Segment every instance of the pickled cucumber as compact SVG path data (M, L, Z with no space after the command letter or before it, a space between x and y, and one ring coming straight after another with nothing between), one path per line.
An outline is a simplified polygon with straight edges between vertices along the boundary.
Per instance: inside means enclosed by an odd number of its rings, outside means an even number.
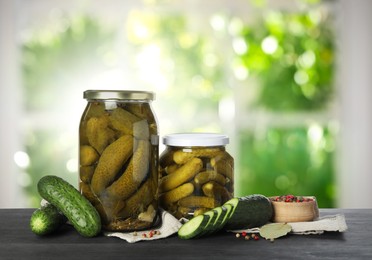
M220 148L200 148L202 149L195 148L190 151L178 150L174 152L173 157L174 162L178 164L183 164L195 157L206 157L211 158L223 153Z
M219 173L225 176L231 180L233 180L233 171L234 173L233 166L233 158L230 156L226 156L220 157L219 156L212 158L210 161L211 166Z
M110 117L110 121L113 128L119 131L124 134L133 135L133 124L136 122L141 120L140 118L136 116L122 108L118 107L111 113Z
M87 184L83 182L80 182L79 185L79 189L82 195L87 199L94 205L99 203L99 201L97 197L91 190L90 186Z
M159 159L159 164L162 168L166 168L169 164L170 165L174 164L173 157L173 153L169 152L166 152L162 154L160 160Z
M192 159L188 161L188 162L178 169L172 174L166 176L162 178L159 188L161 192L165 192L173 189L177 187L186 182L192 178L202 169L203 165L202 160L198 158L192 158Z
M143 158L149 158L150 154L150 145L149 141L145 140L138 140L138 146L131 159L125 171L119 178L119 179L112 183L112 185L107 188L106 192L109 197L123 200L127 198L133 194L137 190L141 183L145 178L148 172L149 168L149 163L146 159L144 164Z
M177 209L177 213L179 214L179 218L182 218L180 217L184 216L188 215L193 214L194 210L193 208L179 206Z
M184 207L192 207L207 208L211 209L221 205L213 198L204 196L188 196L178 201L178 205Z
M160 196L160 200L161 202L164 206L169 205L180 200L181 199L188 196L192 194L194 190L194 187L192 183L185 183L178 187L165 193L164 193Z
M125 163L133 153L133 145L134 147L133 137L129 135L125 135L120 138L108 146L103 152L100 158L97 166L94 172L91 183L92 191L97 195L101 194L106 187L113 181L116 175Z
M80 144L82 145L89 144L89 140L88 140L86 128L87 128L87 122L90 118L95 117L99 117L104 115L108 113L105 110L105 105L101 102L91 102L87 107L84 113L83 113L81 122L79 128L79 136Z
M197 174L194 179L195 183L202 185L210 181L215 181L221 184L221 185L225 185L226 183L226 178L222 175L218 173L215 171L204 171Z
M138 190L137 192L126 200L126 204L117 215L121 218L126 218L131 216L134 217L138 215L141 212L151 203L154 198L154 196L155 190L154 192L152 183L153 181L150 177Z
M83 166L89 166L93 164L98 160L99 156L99 155L93 147L88 145L83 145L81 146L80 147L80 165Z
M207 196L224 202L231 199L232 197L231 193L223 186L216 182L211 181L203 185L202 189L204 194Z
M210 208L198 208L194 210L194 214L193 216L195 217L199 215L201 215L210 210Z
M107 146L112 142L115 140L115 132L107 126L110 124L107 116L102 116L100 117L94 117L90 118L87 122L86 129L86 135L88 139L90 145L93 147L101 154L106 147Z
M172 165L167 166L165 169L166 174L170 174L176 171L179 167L180 166L176 164L172 164Z
M80 166L80 179L81 181L86 183L90 183L93 175L94 173L94 166Z

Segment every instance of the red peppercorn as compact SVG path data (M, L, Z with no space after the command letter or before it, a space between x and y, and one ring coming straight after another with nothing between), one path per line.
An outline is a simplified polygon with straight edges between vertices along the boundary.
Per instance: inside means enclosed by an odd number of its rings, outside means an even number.
M247 233L243 231L242 234L243 238L244 237L248 234Z

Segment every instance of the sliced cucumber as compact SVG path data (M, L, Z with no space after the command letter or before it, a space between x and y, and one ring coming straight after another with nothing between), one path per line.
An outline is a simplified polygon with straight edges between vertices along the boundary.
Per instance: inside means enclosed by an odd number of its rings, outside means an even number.
M223 206L221 206L214 209L218 214L218 216L215 221L213 225L209 230L207 234L209 235L218 231L222 228L222 224L224 219L225 219L227 213L227 209Z
M223 206L227 206L230 210L227 217L228 219L226 220L230 219L235 212L237 206L239 202L239 198L233 198L231 199L225 203L224 204Z
M224 204L222 207L226 209L226 213L224 218L223 219L221 224L218 228L218 230L222 229L226 224L231 217L232 216L232 212L233 212L235 208L230 204Z
M204 231L204 229L210 218L210 217L211 216L202 214L195 217L190 220L181 226L181 227L178 231L178 236L182 239L188 239L196 237L202 232Z
M219 230L224 229L228 230L250 228L261 226L265 224L271 219L273 212L270 200L262 195L252 195L244 197L231 199L224 204L192 219L181 227L178 233L180 238L186 239L209 235L219 231Z
M212 227L214 223L216 218L217 218L217 214L214 210L210 210L206 212L205 211L204 215L208 215L209 216L209 220L203 229L204 229L198 236L198 237L201 236L205 235Z
M225 206L221 206L208 211L201 215L195 217L181 227L178 233L179 237L183 239L187 239L200 237L209 235L221 230L227 221L229 215L233 208L230 204Z

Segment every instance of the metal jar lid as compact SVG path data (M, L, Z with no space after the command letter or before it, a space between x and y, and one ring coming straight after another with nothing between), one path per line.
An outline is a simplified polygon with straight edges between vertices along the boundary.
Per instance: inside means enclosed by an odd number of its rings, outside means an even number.
M84 98L88 100L154 100L156 95L152 92L143 91L121 90L87 90L85 91L84 92Z
M189 147L196 146L201 147L220 146L224 146L228 144L229 142L229 137L225 135L221 134L209 133L180 133L178 134L171 134L163 137L163 144L171 146L183 147Z

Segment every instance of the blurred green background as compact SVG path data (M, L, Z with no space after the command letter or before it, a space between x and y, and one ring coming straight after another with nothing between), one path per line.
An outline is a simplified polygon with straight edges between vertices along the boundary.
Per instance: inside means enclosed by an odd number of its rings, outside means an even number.
M230 135L231 143L228 147L235 158L235 187L237 196L259 193L269 196L288 194L317 196L320 207L335 207L335 196L336 192L334 159L336 152L337 122L333 116L334 97L335 93L334 84L335 43L332 13L327 5L319 1L298 0L296 7L284 10L272 7L264 1L248 1L240 8L249 10L249 15L218 10L198 15L195 10L187 12L172 7L176 1L143 1L144 8L133 8L121 23L108 24L100 17L80 12L76 14L61 14L41 30L33 30L22 43L24 109L31 118L25 138L25 152L18 163L24 170L22 183L31 207L38 206L40 200L36 190L36 183L41 176L52 173L62 176L77 186L77 167L78 123L85 104L81 92L87 88L110 89L134 89L139 88L156 92L157 96L154 107L159 122L161 135L186 131L203 131L224 132Z

